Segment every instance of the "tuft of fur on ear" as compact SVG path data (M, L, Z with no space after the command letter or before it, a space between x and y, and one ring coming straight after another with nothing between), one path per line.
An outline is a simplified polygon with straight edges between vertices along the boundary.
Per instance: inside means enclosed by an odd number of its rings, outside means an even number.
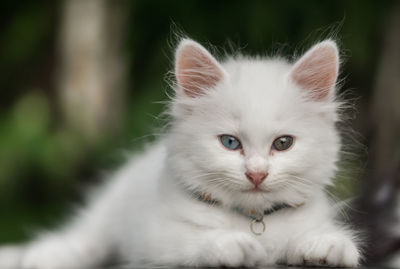
M316 101L321 101L328 100L333 97L339 69L339 55L337 46L335 42L331 40L327 40L317 44L307 51L294 65L290 73L290 77L291 81L307 92L312 99Z
M218 62L205 48L195 41L188 39L183 39L177 47L175 55L175 74L178 86L178 90L189 97L196 97L204 95L209 90L227 78L227 74L223 68Z

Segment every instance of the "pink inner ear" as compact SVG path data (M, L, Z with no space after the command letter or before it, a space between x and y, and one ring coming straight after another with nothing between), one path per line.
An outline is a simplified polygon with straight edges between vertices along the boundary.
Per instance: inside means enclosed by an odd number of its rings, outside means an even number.
M329 44L322 44L318 45L300 59L295 65L291 73L291 77L294 83L295 83L302 88L309 91L311 96L315 100L324 100L333 93L338 74L338 53L335 45Z
M193 44L188 44L181 48L178 52L176 64L176 75L179 87L183 90L184 93L190 97L194 97L202 95L209 89L217 85L217 83L221 81L223 77L223 73L215 59L204 49Z

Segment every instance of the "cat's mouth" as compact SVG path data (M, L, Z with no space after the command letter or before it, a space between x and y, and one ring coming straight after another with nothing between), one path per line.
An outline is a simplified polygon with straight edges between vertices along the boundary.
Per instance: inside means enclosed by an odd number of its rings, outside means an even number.
M244 190L241 192L248 193L264 193L269 192L268 190L260 188L259 186L254 186L254 187Z

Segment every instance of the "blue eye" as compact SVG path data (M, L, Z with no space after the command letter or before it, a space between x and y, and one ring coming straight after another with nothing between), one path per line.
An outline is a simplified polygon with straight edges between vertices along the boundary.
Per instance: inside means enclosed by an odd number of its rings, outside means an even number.
M222 144L222 145L228 149L233 150L237 150L242 148L241 142L236 137L229 135L220 135L219 137Z

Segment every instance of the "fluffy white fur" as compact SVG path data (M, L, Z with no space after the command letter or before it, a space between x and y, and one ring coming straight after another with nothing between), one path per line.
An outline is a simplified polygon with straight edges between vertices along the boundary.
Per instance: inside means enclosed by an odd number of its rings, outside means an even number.
M45 234L25 246L0 249L0 268L36 269L84 268L97 266L112 255L131 266L249 266L281 263L295 265L357 266L360 258L353 233L334 218L336 214L323 189L331 183L337 167L340 138L335 126L338 106L334 94L339 62L336 44L330 40L317 44L294 64L281 59L273 59L238 57L219 62L204 48L194 41L186 39L181 41L176 51L176 95L171 104L172 123L168 134L141 155L134 157L95 195L88 207L84 209L63 229ZM232 209L236 206L246 209L265 210L278 203L286 203L293 206L264 217L266 231L259 237L249 230L250 219ZM262 191L255 192L247 191L254 187L245 175L247 170L266 170L269 177L259 186ZM226 150L217 137L222 134L233 134L242 141L243 151ZM272 141L282 135L291 135L295 137L294 145L289 150L280 152L271 149ZM194 198L190 193L198 191L206 192L221 203L214 206Z

